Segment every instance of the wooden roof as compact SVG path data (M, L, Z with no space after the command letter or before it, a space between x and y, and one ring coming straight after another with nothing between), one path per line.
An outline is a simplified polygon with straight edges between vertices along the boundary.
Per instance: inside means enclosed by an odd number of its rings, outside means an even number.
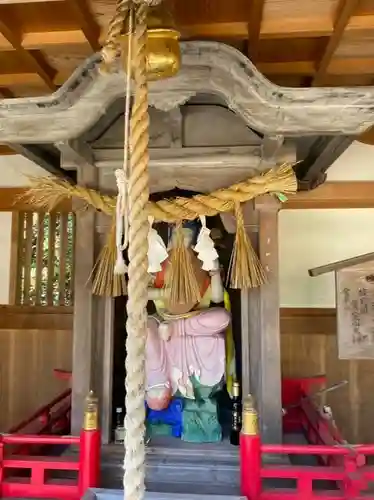
M262 72L271 80L282 85L299 86L322 85L327 86L374 85L374 0L229 0L166 0L170 4L178 27L184 39L208 39L222 41L236 47L251 58ZM4 97L38 95L51 92L63 83L84 59L100 48L100 38L105 31L114 9L114 0L91 0L89 4L82 0L0 0L0 94Z
M285 86L351 86L374 85L374 0L187 0L164 0L169 6L184 40L217 40L233 46L250 58L262 73L275 83ZM100 49L100 41L104 36L115 6L115 0L0 0L0 98L21 97L49 94L57 89L88 56ZM368 132L363 140L368 143L374 143L374 132ZM7 154L10 149L0 145L0 154Z

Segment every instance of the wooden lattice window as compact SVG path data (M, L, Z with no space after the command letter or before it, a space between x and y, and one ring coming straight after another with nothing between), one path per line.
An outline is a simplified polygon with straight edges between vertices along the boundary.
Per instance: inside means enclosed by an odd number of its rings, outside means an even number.
M17 249L17 258L13 298L14 304L31 305L73 305L74 251L75 221L73 213L18 212L17 216L16 231Z

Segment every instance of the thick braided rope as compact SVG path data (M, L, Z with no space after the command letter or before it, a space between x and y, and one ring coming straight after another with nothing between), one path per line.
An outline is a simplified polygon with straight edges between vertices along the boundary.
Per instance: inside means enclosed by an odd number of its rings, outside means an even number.
M148 93L146 69L146 55L147 29L146 22L147 6L142 4L137 7L136 18L134 66L135 95L130 126L131 130L130 145L131 150L129 180L129 242L128 253L129 261L128 272L127 331L126 352L126 396L124 482L125 500L143 500L145 488L144 484L145 476L145 350L147 331L148 271L148 238L149 226L146 207L149 199L148 149L149 139Z
M109 24L107 35L102 48L101 53L104 65L102 69L107 72L119 54L121 49L120 42L120 36L122 33L128 15L129 9L132 3L132 0L117 0L114 14Z
M127 19L129 10L132 4L144 4L150 6L154 6L159 4L162 0L117 0L115 8L115 12L109 24L107 35L102 48L101 53L103 62L103 66L101 69L105 72L109 71L110 66L114 63L121 51L120 38Z
M281 192L286 193L295 193L297 190L297 179L291 165L284 165L277 169L271 169L267 173L233 185L231 187L217 190L207 195L196 195L191 198L186 198L182 197L169 200L161 200L157 202L149 202L147 207L149 215L153 216L156 221L164 221L170 223L186 220L193 220L202 215L213 216L224 212L233 211L236 203L244 203L264 194Z
M297 193L297 180L292 165L287 164L277 168L273 168L266 173L246 180L223 189L216 190L210 194L198 195L191 198L179 198L154 202L149 201L147 205L147 214L151 216L157 221L162 221L172 223L187 220L192 220L202 215L211 216L227 211L232 211L236 202L245 202L263 194L280 192L287 194ZM31 179L32 186L25 196L31 203L41 208L54 209L57 203L61 202L65 197L77 198L99 210L109 215L114 215L116 204L116 198L108 195L104 195L94 190L80 186L73 186L65 181L57 180L50 177L41 179L37 178Z

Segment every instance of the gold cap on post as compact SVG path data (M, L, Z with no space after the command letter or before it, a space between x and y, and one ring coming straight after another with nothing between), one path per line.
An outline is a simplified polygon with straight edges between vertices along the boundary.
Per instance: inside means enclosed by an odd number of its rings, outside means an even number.
M248 395L244 400L243 404L242 421L242 428L241 432L246 435L250 435L253 436L258 434L258 415L254 405L254 400L252 395Z
M233 383L232 390L233 397L239 397L240 395L240 385L238 381L234 381Z
M85 403L84 419L83 428L85 430L97 430L99 425L98 418L98 400L95 396L93 391L91 390L86 398Z
M156 6L150 7L147 18L147 33L148 37L147 44L147 72L148 80L154 81L169 78L176 75L180 68L180 59L181 59L179 42L180 34L175 28L173 20L170 12L166 6L164 1ZM128 35L123 35L122 39L124 58L125 63L127 59L128 43Z

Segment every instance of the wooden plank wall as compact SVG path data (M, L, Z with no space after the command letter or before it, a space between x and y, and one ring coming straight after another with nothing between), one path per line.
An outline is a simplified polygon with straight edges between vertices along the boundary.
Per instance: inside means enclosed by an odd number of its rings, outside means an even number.
M323 401L331 406L335 419L345 438L352 443L365 443L374 442L374 403L371 395L374 378L374 361L353 361L339 360L337 355L336 320L335 309L281 309L281 347L283 376L308 376L320 374L326 374L329 386L344 380L349 380L348 385L328 394Z
M66 387L66 382L55 379L53 375L53 368L71 369L73 307L25 306L0 306L0 432L8 430L11 425L19 422L38 408L49 401ZM345 437L352 442L374 442L374 406L371 395L371 389L374 378L374 361L338 361L336 344L335 309L281 309L281 347L283 376L309 376L326 373L330 385L345 379L349 379L349 384L328 395L325 402L331 405L335 418Z
M53 374L53 368L71 369L73 307L23 306L0 306L0 432L5 432L12 426L19 423L68 387L68 383L55 378Z

